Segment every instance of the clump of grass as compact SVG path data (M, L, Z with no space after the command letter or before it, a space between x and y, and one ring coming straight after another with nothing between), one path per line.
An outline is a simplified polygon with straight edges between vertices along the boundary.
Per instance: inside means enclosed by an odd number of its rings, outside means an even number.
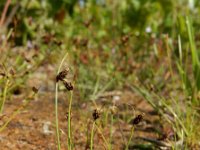
M2 77L6 80L3 92L3 97L1 101L0 99L0 114L4 113L3 112L4 106L6 99L9 87L10 87L10 81L14 75L15 74L13 70L12 69L9 71L8 72L4 64L2 64L0 68L0 69L4 70L4 72L0 72L0 76L4 76ZM10 3L9 0L8 0L5 6L4 7L4 11L6 12L3 12L0 22L0 27L1 27L4 21L4 17L5 17L4 15L6 14L7 10ZM3 47L6 48L4 47L7 41L10 37L13 31L14 30L10 29L9 33L8 33L6 38L3 42ZM7 4L8 6L6 6ZM1 52L1 48L0 50Z
M198 109L199 103L198 95L200 88L200 69L199 56L194 39L193 30L190 19L186 17L186 23L185 27L188 34L188 43L187 43L190 47L190 52L183 50L181 38L182 37L178 36L178 43L179 57L176 57L174 55L173 51L171 49L169 54L169 46L167 46L168 52L168 59L170 59L169 64L170 66L169 71L171 74L172 79L173 77L172 83L172 87L178 87L176 85L175 79L181 79L182 88L179 87L179 90L173 88L173 90L177 95L161 95L155 91L150 91L145 88L132 85L131 84L131 88L136 92L143 96L152 106L166 121L170 123L174 131L174 138L175 142L169 142L171 148L180 149L180 147L188 148L192 145L197 144L198 134L199 125L197 123L199 119ZM178 70L178 74L172 66L176 63ZM190 56L189 53L191 54L191 64L188 64ZM165 44L169 44L167 40ZM171 59L175 57L176 59L173 60ZM178 93L182 93L179 96Z

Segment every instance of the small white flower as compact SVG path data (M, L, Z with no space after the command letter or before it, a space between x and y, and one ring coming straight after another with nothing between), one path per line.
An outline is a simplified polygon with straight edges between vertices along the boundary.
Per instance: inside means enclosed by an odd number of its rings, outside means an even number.
M151 27L149 25L148 28L147 26L145 30L146 32L147 33L151 33L152 31Z

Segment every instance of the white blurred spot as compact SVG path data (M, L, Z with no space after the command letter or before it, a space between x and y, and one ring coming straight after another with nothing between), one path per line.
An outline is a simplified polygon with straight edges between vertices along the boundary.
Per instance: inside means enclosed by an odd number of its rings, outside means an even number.
M149 25L148 28L147 26L145 30L146 32L147 33L151 33L152 31L151 27Z
M114 96L113 97L113 101L116 102L120 100L120 96L116 95Z
M53 133L54 132L49 129L49 128L51 124L51 122L50 121L46 121L45 123L44 121L43 128L43 133L47 135L48 135Z

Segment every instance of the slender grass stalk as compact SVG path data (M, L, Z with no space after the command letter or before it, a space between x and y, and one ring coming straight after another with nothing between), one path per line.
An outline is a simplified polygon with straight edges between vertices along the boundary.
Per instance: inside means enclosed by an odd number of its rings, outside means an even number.
M58 150L60 150L61 149L60 144L60 138L59 131L58 116L58 83L56 83L55 96L55 115L56 129L57 142L57 146Z
M186 18L187 32L188 30L189 43L191 48L192 60L192 65L197 65L199 62L198 55L196 49L196 45L195 44L193 30L189 17Z
M97 130L101 136L106 145L107 149L109 148L109 145L106 139L102 133L101 129L99 128L97 124L94 125L96 126Z
M2 101L0 105L0 114L2 114L4 106L6 99L7 91L9 82L9 78L8 80L7 78L5 86L3 93L3 97Z
M193 89L191 80L190 80L187 72L186 69L183 64L183 60L182 49L181 42L181 38L182 37L178 36L178 40L179 54L179 61L177 62L177 66L180 76L182 80L182 86L186 95L191 96L193 95L193 91L195 91Z
M60 142L59 126L58 117L58 82L56 82L55 89L55 116L56 130L57 144L57 146L58 150L60 150L61 149ZM68 53L66 53L63 58L58 69L57 74L60 72L62 65L67 56Z
M199 56L196 46L194 38L194 34L192 25L190 20L188 16L186 19L186 24L188 33L190 48L191 48L192 62L192 67L194 79L195 83L193 96L192 98L192 102L196 104L199 104L199 101L197 99L197 94L199 90L200 92L200 63Z
M178 36L178 44L179 54L179 58L181 66L183 66L182 62L183 60L182 47L181 42L181 38L179 34Z
M171 56L172 58L172 51L170 47L169 46L169 41L168 36L166 36L165 41L167 52L167 56L169 64L169 69L172 80L173 85L175 85L174 73L172 68L173 68L172 60Z
M93 146L94 134L95 125L95 121L94 120L92 127L91 133L90 144L90 150L93 150Z
M71 131L71 108L73 96L73 91L70 91L70 98L68 112L68 150L71 150L72 148L72 144Z
M128 141L126 145L126 149L124 150L128 150L131 140L133 136L134 130L134 125L131 129L131 133Z
M113 115L112 112L110 118L111 116L110 120L111 119L110 132L110 140L109 143L110 141L109 146L109 150L112 150L112 137L113 123Z

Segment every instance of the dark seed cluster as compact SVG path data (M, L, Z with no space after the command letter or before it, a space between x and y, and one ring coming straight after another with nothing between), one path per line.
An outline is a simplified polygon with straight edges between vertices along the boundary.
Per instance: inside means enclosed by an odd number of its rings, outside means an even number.
M39 93L38 92L39 89L35 87L32 87L32 91L35 93Z
M95 109L92 115L93 115L93 120L96 121L99 117L100 119L100 112L96 109Z
M66 80L66 76L68 75L69 69L70 68L68 68L64 70L59 73L56 77L56 82L61 81L62 81L62 82L67 90L69 91L73 90L73 86L71 82L67 81Z
M139 115L138 115L133 119L131 123L133 124L131 125L136 125L140 123L142 121L143 117L141 114Z
M73 90L73 86L71 82L68 82L64 80L63 83L66 89L69 91Z
M61 81L63 81L67 75L69 71L69 68L68 68L64 70L59 73L56 77L56 82Z

